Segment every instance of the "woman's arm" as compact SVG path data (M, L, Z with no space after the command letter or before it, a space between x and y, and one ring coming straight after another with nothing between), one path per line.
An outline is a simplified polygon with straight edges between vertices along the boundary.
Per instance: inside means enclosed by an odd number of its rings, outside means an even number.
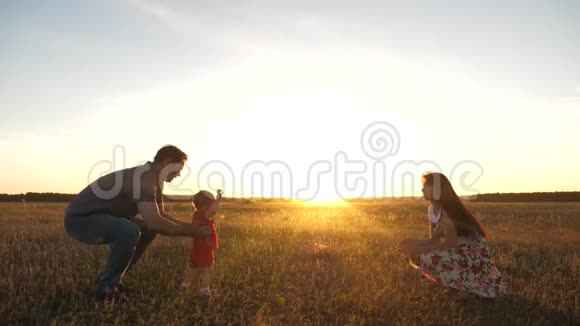
M430 224L430 233L429 231L430 236L430 240L434 242L440 242L440 239L444 236L445 232L444 231L444 227L440 227L436 229L436 224L429 222Z
M434 224L430 220L428 216L427 219L429 222L429 239L406 239L400 242L398 246L401 251L406 254L410 256L414 255L419 248L425 247L432 243L438 242L440 241L441 231L435 231Z
M427 246L427 245L440 243L440 239L441 239L443 234L444 234L441 227L436 230L435 228L436 224L434 224L429 221L429 238L427 239L420 239L414 240L418 245L423 246Z
M416 252L420 254L421 253L436 250L447 249L452 248L457 246L457 233L454 225L451 220L447 217L440 219L442 224L440 229L444 230L435 233L437 241L433 241L434 238L422 242L417 244ZM445 234L444 241L439 241L438 238L442 233Z

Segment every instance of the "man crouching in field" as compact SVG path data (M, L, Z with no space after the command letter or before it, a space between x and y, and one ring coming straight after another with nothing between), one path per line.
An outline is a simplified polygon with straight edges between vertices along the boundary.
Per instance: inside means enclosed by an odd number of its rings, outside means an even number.
M164 211L162 194L163 182L170 182L179 175L187 159L187 155L175 146L168 145L158 151L153 161L131 168L120 170L101 177L82 190L70 203L65 212L65 230L73 238L87 244L109 244L109 250L107 262L98 278L97 298L101 300L113 298L120 291L125 290L120 281L124 273L135 264L158 234L173 236L191 236L201 238L209 237L211 229L180 221Z

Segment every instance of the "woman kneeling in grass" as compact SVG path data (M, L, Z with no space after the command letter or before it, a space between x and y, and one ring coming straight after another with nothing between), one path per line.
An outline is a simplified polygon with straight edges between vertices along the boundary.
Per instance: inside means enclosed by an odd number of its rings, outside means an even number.
M430 221L430 238L425 240L413 239L407 239L401 242L399 246L402 252L411 257L416 257L416 263L410 262L413 267L420 270L422 274L431 280L442 285L469 292L484 297L499 297L507 293L507 285L504 281L501 274L491 260L490 252L485 238L486 233L475 217L464 205L453 189L447 177L439 173L428 173L422 177L424 198L431 203L428 209L428 213Z

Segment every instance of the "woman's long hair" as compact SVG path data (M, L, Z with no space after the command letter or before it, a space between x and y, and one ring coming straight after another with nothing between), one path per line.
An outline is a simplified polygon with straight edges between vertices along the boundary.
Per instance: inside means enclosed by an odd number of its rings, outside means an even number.
M477 220L472 212L467 209L452 187L450 182L446 176L440 173L433 172L423 175L422 180L423 184L431 186L433 190L433 200L440 204L454 224L458 235L464 235L479 234L483 237L485 237L486 233L483 228Z

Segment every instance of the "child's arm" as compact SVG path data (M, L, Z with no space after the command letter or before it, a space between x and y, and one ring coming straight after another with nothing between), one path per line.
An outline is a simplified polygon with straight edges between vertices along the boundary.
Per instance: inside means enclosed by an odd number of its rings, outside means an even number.
M216 199L211 205L205 214L205 218L207 219L215 215L220 205L220 201L222 197L223 191L220 189L218 189Z

